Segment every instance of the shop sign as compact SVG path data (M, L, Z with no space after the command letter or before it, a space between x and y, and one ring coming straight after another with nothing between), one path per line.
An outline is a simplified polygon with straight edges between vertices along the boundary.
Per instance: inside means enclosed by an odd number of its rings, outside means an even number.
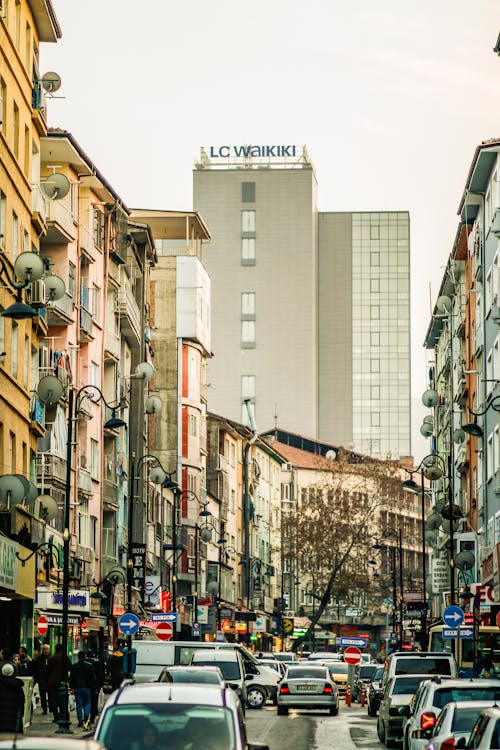
M55 610L59 611L63 609L63 595L59 592L43 590L37 589L37 601L38 607L42 609ZM68 607L70 611L90 613L90 596L88 590L78 590L70 589L68 596Z
M18 543L13 541L6 537L0 535L0 587L15 591L17 584L18 561L16 555L18 548Z
M434 594L438 594L446 592L450 587L450 569L448 559L434 558L432 561L432 590Z
M143 543L132 543L132 549L133 571L132 573L133 585L139 593L140 601L143 601L146 578L146 545Z
M267 618L258 615L255 621L251 623L250 632L266 632L267 628Z
M481 564L482 578L483 582L488 581L493 578L494 572L494 557L492 552L484 560Z
M46 613L44 615L46 619L49 626L62 626L62 621L63 617L62 614ZM77 615L72 615L68 614L68 625L73 626L79 626L81 623L81 618Z

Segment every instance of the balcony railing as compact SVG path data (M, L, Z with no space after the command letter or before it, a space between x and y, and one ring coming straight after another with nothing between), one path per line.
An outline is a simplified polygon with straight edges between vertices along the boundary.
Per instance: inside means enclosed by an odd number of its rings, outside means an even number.
M141 327L140 324L141 317L139 308L134 296L130 283L126 280L122 285L118 293L118 311L122 317L125 317L129 323L129 333L134 334L139 340Z
M114 333L106 329L105 334L105 351L120 360L121 348L121 344L120 337Z
M73 321L74 309L74 299L66 293L61 299L53 301L47 303L48 319L49 325L60 324L61 319L65 321Z
M47 220L46 219L46 199L42 191L39 183L32 184L31 199L31 207L33 213L38 213L43 221Z
M92 332L93 322L92 315L89 311L84 308L80 308L80 328L82 333L91 336Z
M48 241L65 242L76 240L76 228L72 214L68 206L61 201L55 200L47 201L47 222L52 225L47 234Z
M80 247L93 262L95 259L94 255L95 251L95 248L93 236L89 230L85 226L80 226L80 234L79 238L80 242Z
M92 494L92 482L91 475L89 471L79 466L78 473L78 489L85 494Z
M51 453L38 453L35 461L36 469L37 484L49 483L54 480L64 483L66 482L66 459Z

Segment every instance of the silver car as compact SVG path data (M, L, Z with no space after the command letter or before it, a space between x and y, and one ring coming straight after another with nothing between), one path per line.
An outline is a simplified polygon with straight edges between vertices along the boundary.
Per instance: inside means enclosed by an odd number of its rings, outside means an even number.
M337 715L339 705L338 690L327 668L323 666L311 664L310 666L303 665L289 665L279 688L277 700L277 709L278 715L287 715L290 708L301 709L327 709L332 716Z
M403 727L410 703L421 682L426 679L428 675L403 675L391 678L385 688L379 709L377 725L377 733L380 741L388 747L392 742L400 742L403 737Z
M482 711L487 708L496 705L493 701L454 701L447 704L441 711L437 718L433 733L426 746L426 750L453 750L457 747L464 747Z

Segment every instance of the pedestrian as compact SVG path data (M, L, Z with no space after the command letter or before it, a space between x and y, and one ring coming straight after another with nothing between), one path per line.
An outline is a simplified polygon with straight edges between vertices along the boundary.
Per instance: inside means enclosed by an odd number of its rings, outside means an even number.
M59 687L61 682L68 682L68 658L63 656L63 649L62 644L58 643L55 648L55 653L48 658L46 675L49 704L49 708L53 715L53 723L58 722L60 718L59 695ZM68 708L68 716L69 714L69 706Z
M19 671L18 668L14 662L14 652L5 646L1 651L0 668L6 663L11 663L14 667L14 675L18 675Z
M479 676L483 678L496 678L498 674L498 671L493 662L491 658L487 657L484 660L484 665L481 671Z
M76 664L71 665L70 674L70 685L74 692L78 722L78 726L88 729L90 725L91 701L91 691L96 687L96 677L91 663L87 661L85 652L79 650Z
M27 650L25 646L20 646L18 650L19 663L18 666L19 672L19 676L25 677L34 676L34 666L31 658L28 654Z
M97 654L92 654L89 659L94 671L95 677L95 686L91 690L91 703L90 722L92 725L95 721L99 712L98 703L98 699L99 693L104 684L106 676L104 661L99 658Z
M50 654L50 648L49 644L43 644L42 649L34 664L34 674L35 682L38 683L41 707L43 716L47 714L48 706L47 670L47 665Z
M111 685L113 691L119 688L120 685L124 678L123 659L123 641L118 640L116 649L113 652L109 660L108 665Z
M4 661L0 671L0 732L24 733L24 714L25 698L23 681L19 678L15 676L14 666L12 662Z

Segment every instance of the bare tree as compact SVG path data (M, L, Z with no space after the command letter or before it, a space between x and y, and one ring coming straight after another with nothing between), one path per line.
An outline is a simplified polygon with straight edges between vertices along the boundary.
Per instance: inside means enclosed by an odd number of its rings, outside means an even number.
M322 616L332 597L345 596L364 591L375 583L367 577L367 563L371 553L371 545L380 534L380 511L397 503L399 511L406 501L401 486L401 471L398 463L362 457L344 451L331 465L331 470L322 470L319 480L303 489L294 507L282 519L284 558L293 569L294 564L301 575L314 589L313 594L318 604L306 633L292 644L295 650L307 639Z

